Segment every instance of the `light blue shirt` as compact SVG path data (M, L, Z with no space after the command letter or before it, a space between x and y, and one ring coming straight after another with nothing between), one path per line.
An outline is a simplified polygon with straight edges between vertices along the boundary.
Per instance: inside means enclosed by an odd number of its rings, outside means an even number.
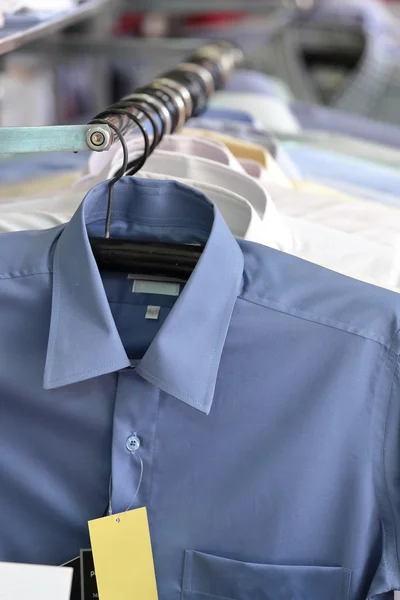
M400 189L400 175L397 169L374 163L367 160L359 159L320 148L313 148L311 144L296 142L281 142L284 148L304 177L314 179L353 194L356 187L358 195L371 200L371 189L375 199L384 203L396 204L396 198ZM386 200L392 196L390 203Z
M52 153L48 153L4 155L0 155L0 179L1 185L25 182L40 177L56 175L62 171L68 171L79 170L86 164L90 154L89 152L72 153L62 152Z
M214 108L207 108L204 113L202 113L201 117L206 119L227 120L251 125L256 126L257 124L256 120L249 114L247 112L234 109L213 107Z
M396 148L400 148L400 127L366 118L355 114L350 114L339 110L307 103L297 102L293 102L290 106L294 115L304 129L343 133L358 138L368 141L386 145Z
M124 178L115 187L111 235L169 242L206 243L205 250L188 283L175 294L140 293L127 274L99 274L87 236L103 234L107 200L107 182L94 187L67 225L44 231L21 232L0 235L0 337L3 349L0 364L0 560L61 564L89 545L87 520L103 516L109 505L109 485L112 472L111 505L115 513L145 505L148 510L159 596L163 600L235 599L365 600L367 596L400 587L400 572L395 543L400 530L399 458L399 324L400 302L398 294L368 285L255 243L234 240L219 212L204 195L180 184ZM158 318L146 319L149 306L159 307Z

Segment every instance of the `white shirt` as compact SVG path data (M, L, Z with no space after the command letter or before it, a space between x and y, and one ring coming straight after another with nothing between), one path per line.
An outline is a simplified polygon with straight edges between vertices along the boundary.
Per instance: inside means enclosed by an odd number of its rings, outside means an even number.
M365 239L381 246L387 247L393 255L400 242L400 209L383 205L369 201L356 199L337 193L318 193L298 190L294 191L269 184L268 189L278 209L282 215L300 218L312 223L316 223Z
M243 172L237 172L222 164L216 163L207 159L163 151L157 151L146 161L145 170L158 175L166 175L180 180L184 179L205 182L215 185L228 191L239 195L250 203L263 222L268 241L267 245L287 251L291 248L293 243L291 233L276 209L264 188L255 180Z
M282 215L300 218L306 222L320 224L328 228L337 230L354 235L385 247L390 247L393 254L400 248L400 210L396 207L387 206L347 195L323 186L315 186L311 184L312 191L297 189L291 189L277 185L262 166L252 161L240 160L241 164L249 175L256 179L268 192L277 208ZM306 182L303 187L308 187Z
M285 222L294 235L292 236L293 244L290 249L286 248L286 252L363 281L400 292L400 271L396 260L391 260L390 253L385 249L351 235L329 229L325 227L308 223L300 219L287 218ZM225 197L227 204L221 205L220 199L212 193L212 189L216 187L192 180L181 178L177 178L180 182L189 185L207 194L217 205L230 227L234 231L229 199L233 192L229 192ZM253 222L253 226L248 228L243 238L282 250L282 247L277 247L275 239L264 231L260 234L260 229L255 227ZM177 180L174 176L161 176L157 173L142 172L137 176L156 180L160 179Z
M243 171L238 161L225 145L215 140L211 140L207 138L175 134L173 135L166 135L158 145L155 152L164 150L172 152L180 152L184 154L206 158L230 167L235 170ZM86 190L107 178L110 172L116 172L122 163L123 157L123 153L120 144L116 143L107 151L101 153L95 152L91 153L89 160L83 172L83 174L74 187L76 189L82 189ZM143 141L140 136L136 135L130 137L126 136L125 140L127 144L130 160L141 154L143 150Z
M307 199L309 210L314 214L318 213L316 206L323 204L327 209L337 206L357 212L360 221L365 215L365 210L375 207L371 204L357 201L339 204L335 194L322 199L315 194L306 194L268 185L276 202L273 202L265 187L248 175L236 172L225 165L200 158L183 156L178 153L159 151L150 158L140 176L155 179L177 179L206 193L218 206L234 235L284 251L349 276L384 287L400 291L399 261L394 251L351 234L337 231L302 218L302 198ZM54 226L69 220L82 198L82 192L69 192L57 197L20 200L0 205L0 232L24 229L40 229ZM285 209L280 215L275 205ZM393 211L394 215L400 220L400 214ZM152 172L147 172L148 168L157 168ZM350 228L346 218L343 222ZM257 172L262 176L262 169Z
M232 191L219 186L202 181L148 172L142 170L137 176L141 178L157 180L169 180L178 181L202 192L207 195L218 208L232 233L237 237L272 247L278 249L273 238L268 238L263 222L250 203L242 196Z

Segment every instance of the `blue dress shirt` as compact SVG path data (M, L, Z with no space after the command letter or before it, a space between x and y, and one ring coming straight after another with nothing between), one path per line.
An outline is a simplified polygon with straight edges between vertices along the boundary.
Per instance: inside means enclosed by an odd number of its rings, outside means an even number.
M326 107L297 101L290 104L292 112L304 129L325 131L341 133L396 148L400 148L400 127L385 123L372 120L365 117Z
M284 148L304 177L314 179L352 193L352 188L357 187L357 194L367 199L371 198L370 189L377 193L375 198L379 199L379 193L382 192L382 202L385 203L385 195L391 195L395 199L400 188L400 174L396 168L375 163L371 161L352 157L348 155L322 148L314 147L309 143L295 142L281 142ZM367 191L364 195L363 188Z
M249 114L244 111L237 110L228 108L219 108L215 107L213 108L208 108L201 116L206 119L227 120L252 125L256 125L255 119Z
M237 69L231 76L224 87L224 91L243 92L248 92L259 93L265 95L277 97L281 97L280 81L277 80L263 73L245 69Z
M205 243L205 249L189 281L175 294L139 292L127 274L99 273L87 236L103 235L107 201L107 182L93 188L68 224L49 230L3 234L0 238L0 337L3 349L0 364L0 560L61 564L89 545L87 520L102 516L110 505L115 513L145 505L148 511L160 600L228 599L233 600L359 600L400 587L400 572L396 541L400 531L399 459L399 333L400 296L360 282L255 243L235 240L218 211L203 194L177 183L123 178L115 187L111 235L170 242ZM149 306L158 306L159 319L146 319Z

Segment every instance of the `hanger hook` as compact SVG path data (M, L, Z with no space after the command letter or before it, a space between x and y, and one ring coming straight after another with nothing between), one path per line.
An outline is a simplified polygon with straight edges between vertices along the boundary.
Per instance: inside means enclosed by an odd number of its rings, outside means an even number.
M119 128L105 119L99 118L95 118L88 123L91 124L104 124L109 126L115 133L117 135L123 150L123 165L109 183L108 196L108 202L105 229L105 238L110 238L110 229L112 206L114 186L117 181L119 181L126 171L128 163L128 148L125 140Z
M130 173L128 174L132 175L141 169L146 161L150 153L150 144L149 137L146 130L137 117L129 112L128 110L111 107L106 111L101 113L95 118L102 118L103 116L120 115L125 116L135 123L141 131L143 137L144 143L144 152L142 156L138 159L134 161L133 166ZM128 164L125 170L126 171L128 167ZM129 155L128 158L129 161Z
M143 101L128 100L124 101L121 101L111 106L113 107L124 109L134 108L143 114L148 120L152 127L153 131L153 139L149 151L149 156L150 156L161 140L161 132L158 127L155 119L152 115L149 109L143 107ZM163 125L160 119L162 129Z

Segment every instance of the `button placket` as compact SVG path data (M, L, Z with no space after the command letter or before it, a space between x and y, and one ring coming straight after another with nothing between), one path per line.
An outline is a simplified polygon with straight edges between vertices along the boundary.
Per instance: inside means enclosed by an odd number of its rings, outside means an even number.
M122 512L140 506L147 506L152 476L152 465L155 429L158 412L159 390L138 375L132 368L121 373L119 377L114 416L112 458L112 507L114 513Z

